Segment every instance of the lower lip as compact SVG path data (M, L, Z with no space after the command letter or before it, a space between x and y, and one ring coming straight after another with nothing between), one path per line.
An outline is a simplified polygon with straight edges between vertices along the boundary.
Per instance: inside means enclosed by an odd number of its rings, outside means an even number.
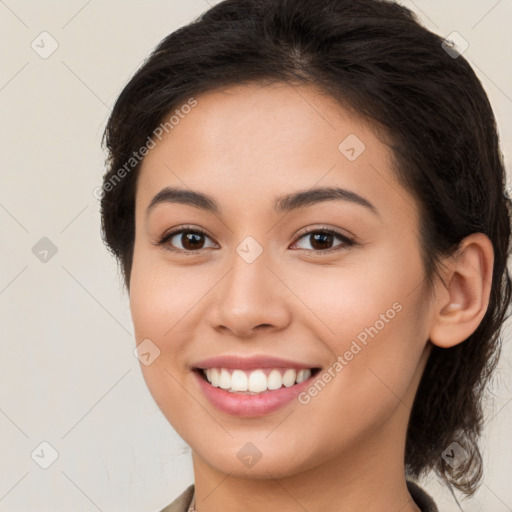
M260 416L277 410L294 400L297 396L308 387L316 376L316 373L306 380L290 387L281 387L280 389L267 391L259 394L252 395L241 393L227 391L221 388L215 387L205 380L198 371L192 371L202 391L212 404L222 411L234 415L248 417Z

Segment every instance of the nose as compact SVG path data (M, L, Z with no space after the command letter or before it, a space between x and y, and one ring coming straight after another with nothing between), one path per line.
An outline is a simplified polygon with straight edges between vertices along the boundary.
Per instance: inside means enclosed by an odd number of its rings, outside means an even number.
M290 295L286 288L277 276L276 269L270 267L264 251L255 261L249 263L237 254L233 258L231 268L215 289L209 314L209 319L211 327L220 332L225 334L229 333L238 338L251 338L259 331L265 330L269 332L285 329L290 322L291 312L288 302Z

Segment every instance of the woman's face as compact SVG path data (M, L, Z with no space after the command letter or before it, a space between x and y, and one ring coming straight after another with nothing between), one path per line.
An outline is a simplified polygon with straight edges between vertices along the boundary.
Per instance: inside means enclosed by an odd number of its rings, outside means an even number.
M427 358L430 314L420 253L417 203L394 178L391 151L365 123L350 115L313 87L282 85L264 87L255 84L198 96L196 106L182 110L177 124L148 152L141 169L136 194L136 231L129 301L138 345L144 340L143 375L153 396L166 418L192 449L197 460L218 471L252 478L285 477L349 455L352 463L394 454L403 465L403 444L412 401ZM256 394L235 393L207 384L197 367L224 367L223 386L251 385L284 387ZM166 187L208 196L210 201L190 200L169 194L147 210L154 197ZM298 385L293 385L293 369L321 368L319 372ZM255 356L284 359L288 362L251 360ZM341 192L314 192L319 188L346 190ZM163 245L157 245L164 236L176 231ZM205 361L219 356L231 361Z

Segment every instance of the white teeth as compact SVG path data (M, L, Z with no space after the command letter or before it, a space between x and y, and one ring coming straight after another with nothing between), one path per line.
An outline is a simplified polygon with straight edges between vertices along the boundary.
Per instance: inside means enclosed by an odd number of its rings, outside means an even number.
M270 390L274 390L278 389L282 387L282 379L281 374L278 369L273 369L270 373L267 378L267 388Z
M246 374L241 370L234 370L231 376L231 390L236 391L248 391L248 379Z
M214 385L223 389L230 389L231 385L231 377L229 373L226 369L221 369L218 381L218 383ZM212 378L213 380L214 376L212 373Z
M289 387L307 380L311 375L311 369L300 369L298 372L294 369L286 369L283 374L277 369L272 369L268 375L261 369L254 370L249 372L237 369L230 372L224 368L207 368L204 372L208 381L214 386L232 392L244 392L247 394L256 394L264 392L268 390L277 390L283 386Z
M296 382L299 383L300 383L308 379L311 375L311 371L306 369L301 369L297 374Z
M297 374L295 370L293 369L290 369L286 370L282 378L283 385L287 387L290 387L294 385L296 380L296 376Z
M217 368L211 368L209 369L210 373L210 380L214 380L218 381L220 376Z
M260 370L252 371L249 376L248 389L253 392L261 392L266 391L267 387L267 378L264 373L264 372Z

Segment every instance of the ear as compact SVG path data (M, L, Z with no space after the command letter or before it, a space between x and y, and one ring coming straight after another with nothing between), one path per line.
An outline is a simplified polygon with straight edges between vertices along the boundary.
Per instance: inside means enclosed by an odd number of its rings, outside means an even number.
M474 233L462 240L456 253L448 259L445 283L441 283L435 293L433 316L429 339L435 345L443 348L447 348L458 344L467 339L477 328L484 316L488 307L492 281L494 254L492 243L488 237L482 233Z

